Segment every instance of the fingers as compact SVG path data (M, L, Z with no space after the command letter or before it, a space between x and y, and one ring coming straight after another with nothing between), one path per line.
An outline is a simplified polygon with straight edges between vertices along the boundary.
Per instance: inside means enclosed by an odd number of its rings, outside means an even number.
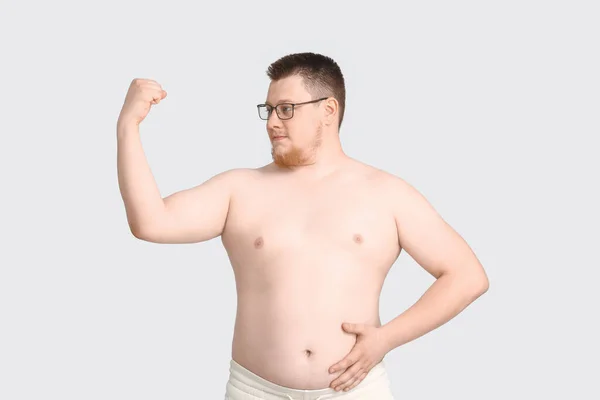
M132 81L132 86L136 87L138 91L144 94L143 97L145 98L153 104L157 104L167 96L167 92L163 90L160 84L154 80L148 79L137 78Z
M157 81L150 79L138 78L134 78L132 82L132 85L143 86L153 86L157 88L161 87L159 83Z
M351 386L356 382L362 373L363 372L359 370L356 375L355 375L350 378L344 383L341 383L343 384L337 386L336 390L339 391L348 391L350 387Z
M349 354L341 361L330 368L330 373L332 373L338 370L342 370L347 368L354 364L360 359L361 355L361 353L357 352L355 348L355 350Z
M368 373L367 371L364 371L350 386L344 389L346 391L350 390L357 386L360 382L364 380Z
M356 363L349 368L341 375L332 382L330 386L331 387L338 391L350 386L362 375L363 371L360 364Z
M165 91L161 89L160 91L154 91L149 94L152 96L152 102L153 104L157 104L161 102L160 101L166 97L166 93Z

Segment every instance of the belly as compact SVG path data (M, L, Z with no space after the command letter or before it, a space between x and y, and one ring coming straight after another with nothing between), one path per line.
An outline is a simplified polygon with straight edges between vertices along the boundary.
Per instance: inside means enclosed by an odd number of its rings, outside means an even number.
M284 265L269 265L259 268L251 265L234 265L238 297L238 303L232 351L232 358L241 365L263 378L280 385L298 389L318 389L328 387L331 381L344 372L328 373L329 367L342 359L350 352L356 341L356 335L344 332L341 326L343 322L365 323L380 327L379 308L379 297L386 272L372 265L362 265L341 255L330 254L319 261L300 256Z

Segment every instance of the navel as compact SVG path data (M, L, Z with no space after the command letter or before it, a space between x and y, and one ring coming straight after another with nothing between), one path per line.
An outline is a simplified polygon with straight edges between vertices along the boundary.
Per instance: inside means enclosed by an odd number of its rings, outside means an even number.
M358 234L355 234L353 237L354 242L358 244L359 244L363 243L364 239L363 239L362 235Z
M262 247L264 242L263 238L262 237L258 237L254 242L254 247L257 248L257 249Z

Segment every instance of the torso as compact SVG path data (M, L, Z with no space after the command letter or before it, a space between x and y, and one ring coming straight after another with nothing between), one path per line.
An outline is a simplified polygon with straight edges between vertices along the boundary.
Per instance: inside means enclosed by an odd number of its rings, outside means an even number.
M231 357L246 368L265 379L283 386L301 389L324 389L340 372L329 374L328 368L348 354L354 345L356 336L342 331L341 322L366 323L380 327L379 298L385 277L400 253L396 225L382 179L383 171L353 161L348 167L319 181L307 182L266 167L248 171L248 177L233 195L222 240L233 267L237 291L237 311Z

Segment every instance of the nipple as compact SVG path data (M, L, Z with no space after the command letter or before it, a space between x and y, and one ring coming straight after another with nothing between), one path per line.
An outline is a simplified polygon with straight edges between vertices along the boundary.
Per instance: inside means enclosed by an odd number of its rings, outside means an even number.
M264 242L262 237L258 237L254 242L254 247L257 248L257 249L262 247Z

